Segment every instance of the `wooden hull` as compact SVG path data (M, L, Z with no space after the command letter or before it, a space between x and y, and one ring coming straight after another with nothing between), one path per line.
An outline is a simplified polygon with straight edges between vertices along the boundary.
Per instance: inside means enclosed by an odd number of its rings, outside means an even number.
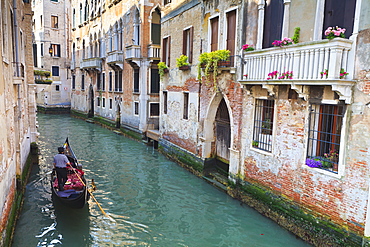
M58 192L54 186L53 187L54 180L57 177L53 177L51 185L52 189L53 200L58 200L64 205L73 208L83 208L87 202L89 198L89 194L87 189L85 186L84 189L81 191L77 193L79 194L74 194L67 198L68 197L63 197L59 196ZM86 183L85 179L83 179L85 183L86 185Z

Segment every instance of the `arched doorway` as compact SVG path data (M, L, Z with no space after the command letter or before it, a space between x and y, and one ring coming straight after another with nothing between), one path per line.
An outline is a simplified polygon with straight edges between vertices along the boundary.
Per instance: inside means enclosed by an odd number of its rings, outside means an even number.
M116 118L116 128L120 128L121 124L120 126L121 120L121 111L120 106L118 101L117 103Z
M89 91L88 104L89 109L88 112L88 118L92 118L94 115L94 94L93 87L90 83Z
M219 105L216 113L215 122L215 131L216 141L215 145L216 157L222 161L226 163L229 163L230 155L230 151L229 151L231 140L230 135L231 137L230 119L228 109L226 103L224 99L222 99Z

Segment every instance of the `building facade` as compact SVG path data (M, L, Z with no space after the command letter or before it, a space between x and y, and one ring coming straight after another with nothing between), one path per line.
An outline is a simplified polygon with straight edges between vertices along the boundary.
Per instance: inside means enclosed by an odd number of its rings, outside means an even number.
M1 56L0 71L0 124L1 128L0 135L0 229L0 245L3 247L5 236L9 234L6 229L12 207L16 200L15 196L16 192L20 185L19 180L22 176L30 152L31 142L35 142L37 137L36 117L35 87L33 77L32 42L32 28L31 30L32 17L31 4L26 1L13 1L1 0L0 17L1 26L0 31L0 41L1 46L0 51Z
M117 127L125 128L144 135L148 131L152 130L155 134L159 128L159 82L158 65L160 54L160 0L144 1L112 1L108 0L91 2L79 1L73 1L72 6L72 61L71 65L72 77L72 85L71 104L72 110L85 114L91 117L102 117L114 122Z
M69 107L71 103L71 73L70 69L71 51L70 46L71 30L70 0L34 0L32 3L32 9L34 13L32 25L33 27L33 36L34 70L35 82L37 85L36 98L38 106L51 107Z
M341 1L326 0L236 1L193 1L167 1L162 10L161 26L162 42L162 61L166 63L169 70L161 82L161 98L160 141L166 152L180 156L186 153L205 164L200 170L207 168L226 175L233 180L237 180L263 188L303 209L305 213L329 221L361 236L370 236L369 191L370 98L368 42L370 19L366 14L370 8L369 2L361 0ZM217 50L229 50L231 57L225 61L219 61L214 57L210 59L219 63L207 65L206 55ZM342 37L327 39L327 27L347 29ZM176 66L176 61L182 54L187 55L190 69L184 70ZM242 45L252 46L254 50L248 52L247 46ZM340 30L334 35L341 36Z

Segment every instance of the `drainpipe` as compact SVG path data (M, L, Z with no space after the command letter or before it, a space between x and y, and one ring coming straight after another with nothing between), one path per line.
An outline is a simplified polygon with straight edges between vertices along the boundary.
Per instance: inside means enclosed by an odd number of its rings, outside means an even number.
M18 123L16 123L17 125L18 133L16 133L16 154L17 152L15 159L16 168L16 172L20 174L21 173L20 154L20 135L21 131L20 129L21 109L21 93L20 95L21 85L17 84L17 91L18 114L17 119ZM15 42L14 51L15 68L16 72L15 74L17 78L20 76L19 55L18 33L17 14L17 0L13 0L13 21L14 29L13 27L14 35L14 44Z

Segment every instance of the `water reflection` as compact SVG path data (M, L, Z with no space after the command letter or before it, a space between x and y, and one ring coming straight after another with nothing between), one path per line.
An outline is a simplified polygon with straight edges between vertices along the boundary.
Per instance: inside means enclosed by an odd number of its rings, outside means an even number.
M230 197L167 159L152 148L143 144L115 134L97 125L89 124L84 121L64 116L39 115L41 160L39 167L33 167L29 183L27 187L24 207L15 234L14 246L157 246L161 247L184 246L307 246L308 245L260 214ZM52 201L49 179L52 159L56 152L56 147L61 146L67 135L79 161L83 164L88 182L94 179L97 189L93 195L110 217L105 217L94 201L90 199L89 205L80 210L67 208Z

